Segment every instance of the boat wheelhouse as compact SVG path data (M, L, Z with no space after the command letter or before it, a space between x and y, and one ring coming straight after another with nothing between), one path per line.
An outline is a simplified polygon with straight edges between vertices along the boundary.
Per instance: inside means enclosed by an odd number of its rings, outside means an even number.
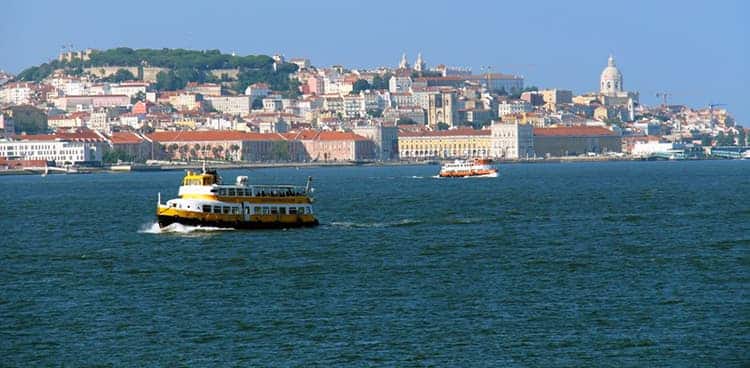
M177 198L169 200L162 205L160 193L157 208L157 218L160 226L164 227L174 223L179 223L184 225L225 227L241 229L301 227L318 225L312 206L312 179L308 177L307 186L279 185L248 185L246 176L238 176L234 184L223 184L221 178L215 170L204 170L200 173L188 171L182 181Z

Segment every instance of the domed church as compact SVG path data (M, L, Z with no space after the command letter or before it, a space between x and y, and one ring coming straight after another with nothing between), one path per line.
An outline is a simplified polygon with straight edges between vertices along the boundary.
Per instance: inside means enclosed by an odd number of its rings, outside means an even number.
M623 92L623 79L622 74L616 66L614 58L611 54L608 59L608 66L602 71L600 81L600 93L603 95L607 95L616 96L618 93Z
M632 120L634 116L634 108L639 104L639 94L636 92L629 92L624 90L623 83L623 76L619 69L617 68L614 57L610 54L607 65L603 70L600 77L600 81L599 100L605 108L600 112L606 117L612 114L612 108L619 108L627 112L622 120ZM604 111L607 111L605 115Z

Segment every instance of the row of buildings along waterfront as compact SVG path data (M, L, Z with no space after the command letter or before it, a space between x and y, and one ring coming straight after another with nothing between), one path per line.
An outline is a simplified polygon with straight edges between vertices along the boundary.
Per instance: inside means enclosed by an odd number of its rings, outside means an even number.
M497 122L487 129L466 128L438 131L400 131L394 126L367 126L355 128L356 132L306 130L282 133L262 133L231 131L164 131L145 134L134 132L116 132L106 135L90 129L60 130L53 134L21 135L0 141L0 158L49 161L59 165L101 165L107 151L117 151L136 161L157 160L214 160L254 162L334 162L396 160L416 160L485 157L504 159L530 158L537 156L562 156L582 154L588 152L620 152L622 139L615 133L602 127L575 127L535 128L527 124Z
M307 59L289 59L274 55L275 63L294 63L299 69L288 77L299 81L299 96L272 90L267 83L252 83L240 94L228 88L236 81L238 70L227 69L210 71L223 77L220 83L189 82L180 90L156 90L155 74L164 70L136 68L131 72L138 80L110 83L105 80L126 67L87 68L82 75L71 75L60 69L39 83L16 81L5 73L0 80L0 157L36 159L65 163L102 163L108 151L124 152L135 160L159 159L182 160L215 159L237 161L300 161L420 160L434 158L491 157L508 159L620 152L635 154L661 149L668 143L687 145L714 144L713 137L728 136L744 146L745 132L724 108L694 109L678 105L642 106L639 93L625 90L623 74L610 55L595 92L576 94L564 88L528 89L522 76L500 73L473 74L469 69L440 65L430 68L420 54L411 65L404 54L395 68L349 69L342 66L316 67ZM48 129L41 134L24 134L14 122L31 109L43 115ZM88 52L60 56L64 59L87 57Z

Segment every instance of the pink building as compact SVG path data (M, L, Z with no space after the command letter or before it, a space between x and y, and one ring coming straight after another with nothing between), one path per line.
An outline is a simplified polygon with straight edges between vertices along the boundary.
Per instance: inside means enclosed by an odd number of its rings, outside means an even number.
M306 81L306 86L305 90L308 94L312 94L321 95L325 93L324 86L324 82L322 77L315 75L311 75Z
M304 131L296 133L288 133L283 135L290 141L300 141L306 151L309 160L318 161L350 161L371 160L375 159L375 147L374 142L362 136L349 132L311 131Z

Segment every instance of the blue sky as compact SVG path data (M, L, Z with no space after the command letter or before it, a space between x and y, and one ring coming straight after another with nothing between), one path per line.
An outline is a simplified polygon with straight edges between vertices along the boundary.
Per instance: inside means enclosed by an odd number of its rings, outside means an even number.
M61 45L71 43L77 48L106 48L120 46L143 48L179 47L197 49L215 49L242 54L271 54L279 52L289 57L308 57L317 66L340 64L352 67L365 67L396 64L404 51L412 62L420 50L428 63L471 67L477 73L482 66L492 66L493 70L524 75L528 85L571 89L577 93L596 90L600 73L610 52L614 55L623 74L626 89L640 91L642 103L657 103L655 92L666 91L672 94L671 102L701 107L711 102L723 102L746 126L750 126L749 59L750 28L747 23L750 6L744 1L515 1L479 1L465 2L434 0L427 2L395 1L235 1L167 2L132 0L125 2L87 1L10 1L0 6L0 68L15 73L56 56Z

